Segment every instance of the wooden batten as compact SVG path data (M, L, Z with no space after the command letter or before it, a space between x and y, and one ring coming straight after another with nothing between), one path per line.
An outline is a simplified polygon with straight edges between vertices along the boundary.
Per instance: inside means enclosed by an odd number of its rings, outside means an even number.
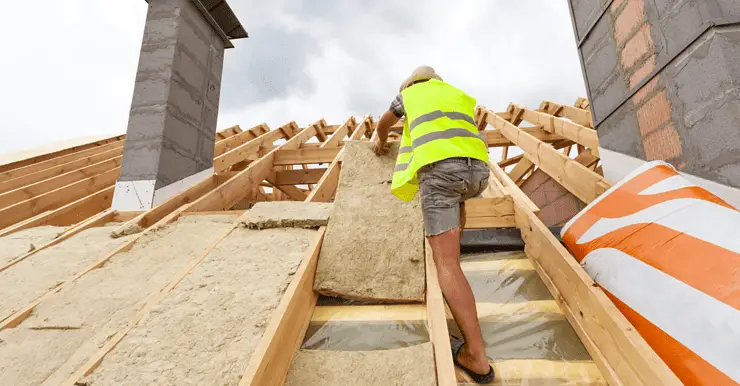
M41 163L46 161L82 151L101 147L108 144L115 142L117 142L122 145L126 135L117 135L108 138L63 149L15 161L0 165L0 173L4 173L8 171L21 168L29 165Z
M509 109L515 111L519 111L523 113L523 118L527 121L534 124L542 126L545 131L556 134L562 137L589 148L597 152L599 147L598 135L594 129L580 125L576 123L561 119L545 113L539 112L523 107L516 105L511 105Z
M457 382L455 374L455 368L452 356L449 331L445 309L445 303L439 283L431 247L427 241L425 242L426 288L426 304L427 320L430 340L433 345L437 382L438 386L456 386Z
M565 117L582 126L590 128L593 128L592 114L588 108L584 108L577 106L579 105L573 106L564 105L549 101L543 101L538 109L545 111L548 114L560 117Z

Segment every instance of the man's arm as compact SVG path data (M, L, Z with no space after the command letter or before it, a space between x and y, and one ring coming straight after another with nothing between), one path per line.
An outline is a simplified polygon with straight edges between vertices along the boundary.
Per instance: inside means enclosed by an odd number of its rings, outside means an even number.
M386 142L389 134L390 128L399 121L399 117L396 116L392 111L388 110L381 117L376 127L378 138L381 142Z

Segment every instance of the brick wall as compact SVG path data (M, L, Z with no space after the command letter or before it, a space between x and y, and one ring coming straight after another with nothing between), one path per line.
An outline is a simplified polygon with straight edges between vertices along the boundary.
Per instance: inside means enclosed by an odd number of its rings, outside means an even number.
M521 188L524 193L540 208L540 218L546 226L561 226L587 206L571 193L541 170L537 168L529 178L522 183Z
M656 46L652 37L652 28L646 17L645 8L645 0L621 0L613 3L609 11L611 17L614 21L614 37L619 53L621 67L624 74L628 77L630 89L634 88L656 69ZM631 100L636 112L638 127L645 159L649 161L656 160L677 161L682 152L680 138L671 118L671 105L664 86L660 86L660 74L642 88Z

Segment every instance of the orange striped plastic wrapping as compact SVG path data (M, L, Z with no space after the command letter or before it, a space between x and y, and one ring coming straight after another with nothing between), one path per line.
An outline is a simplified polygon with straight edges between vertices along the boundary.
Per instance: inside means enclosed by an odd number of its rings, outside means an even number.
M603 289L656 352L685 384L713 386L724 385L740 385L740 213L722 200L684 178L668 164L657 161L648 163L634 171L588 206L564 227L562 233L563 241L587 272Z

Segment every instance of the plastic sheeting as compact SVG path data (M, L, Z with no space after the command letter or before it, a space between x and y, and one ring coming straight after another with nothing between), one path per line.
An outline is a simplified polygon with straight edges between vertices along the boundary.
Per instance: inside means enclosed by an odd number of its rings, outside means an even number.
M586 384L593 385L606 384L587 351L524 254L520 252L463 255L462 266L476 298L479 319L487 353L497 373L498 385L569 385ZM460 337L461 333L448 313L448 322L452 336ZM472 380L458 370L458 381L462 384L472 384Z

